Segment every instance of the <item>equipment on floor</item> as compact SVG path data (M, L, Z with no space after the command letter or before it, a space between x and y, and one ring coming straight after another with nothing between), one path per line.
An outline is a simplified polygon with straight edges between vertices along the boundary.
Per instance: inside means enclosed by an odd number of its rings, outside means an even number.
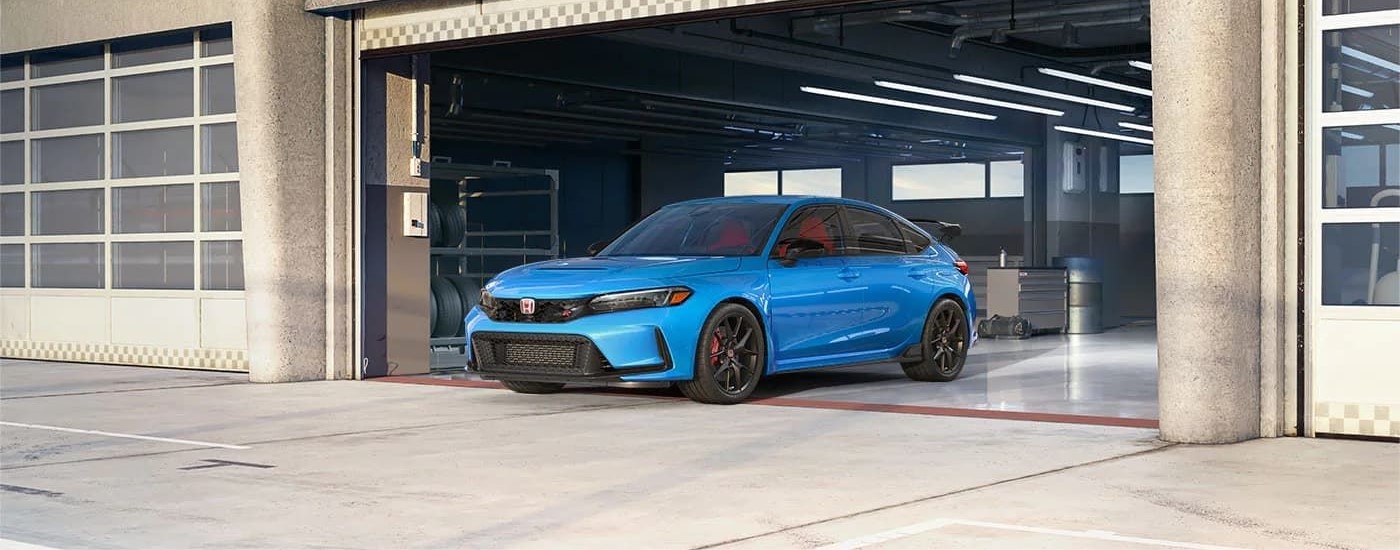
M1028 320L1019 316L1004 317L1000 315L995 315L978 323L978 336L997 339L1001 338L1022 339L1028 338L1033 334L1034 328Z

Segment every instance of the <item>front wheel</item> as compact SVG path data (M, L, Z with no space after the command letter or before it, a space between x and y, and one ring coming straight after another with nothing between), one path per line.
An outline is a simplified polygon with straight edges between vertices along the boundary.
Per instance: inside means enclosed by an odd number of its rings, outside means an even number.
M752 394L766 364L766 344L762 328L755 315L747 308L739 304L723 303L713 311L703 327L696 353L693 379L677 384L683 394L694 401L711 404L738 404Z
M902 367L908 377L917 381L946 382L957 378L964 366L968 349L970 329L967 322L964 309L956 301L945 298L938 300L928 315L922 335L923 357L920 361L903 363Z

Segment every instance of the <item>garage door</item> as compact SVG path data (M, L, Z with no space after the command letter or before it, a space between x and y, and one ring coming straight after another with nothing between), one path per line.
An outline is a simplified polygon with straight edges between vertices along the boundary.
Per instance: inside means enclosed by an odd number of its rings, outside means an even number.
M415 49L441 48L455 42L493 38L497 41L607 31L677 22L849 3L854 2L822 0L591 0L570 2L555 0L506 0L502 1L473 2L462 5L432 9L409 9L404 7L373 5L365 6L360 37L360 49L379 53Z

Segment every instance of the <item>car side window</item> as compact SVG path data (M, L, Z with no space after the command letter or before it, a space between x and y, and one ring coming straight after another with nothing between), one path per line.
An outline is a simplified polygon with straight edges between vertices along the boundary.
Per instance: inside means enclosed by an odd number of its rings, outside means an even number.
M859 208L847 208L847 219L851 234L849 245L855 250L851 253L865 255L903 255L908 253L908 244L903 234L897 227L894 221L879 213Z
M913 227L906 223L899 223L899 228L903 234L907 244L906 252L909 254L919 254L933 243L931 240Z
M799 239L814 241L824 247L829 255L839 255L844 253L845 241L839 217L839 210L833 206L818 206L801 209L792 216L779 234L778 239L771 256L779 259L786 254L788 246Z

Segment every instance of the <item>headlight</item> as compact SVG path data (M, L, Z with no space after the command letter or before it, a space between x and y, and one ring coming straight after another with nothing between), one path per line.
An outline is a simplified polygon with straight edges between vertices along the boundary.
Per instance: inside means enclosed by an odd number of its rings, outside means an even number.
M482 310L490 312L495 306L494 299L490 293L486 290L482 289L479 295L478 305Z
M589 302L590 309L599 312L611 312L643 308L672 306L681 304L693 294L692 290L682 287L666 288L609 294L596 297Z

